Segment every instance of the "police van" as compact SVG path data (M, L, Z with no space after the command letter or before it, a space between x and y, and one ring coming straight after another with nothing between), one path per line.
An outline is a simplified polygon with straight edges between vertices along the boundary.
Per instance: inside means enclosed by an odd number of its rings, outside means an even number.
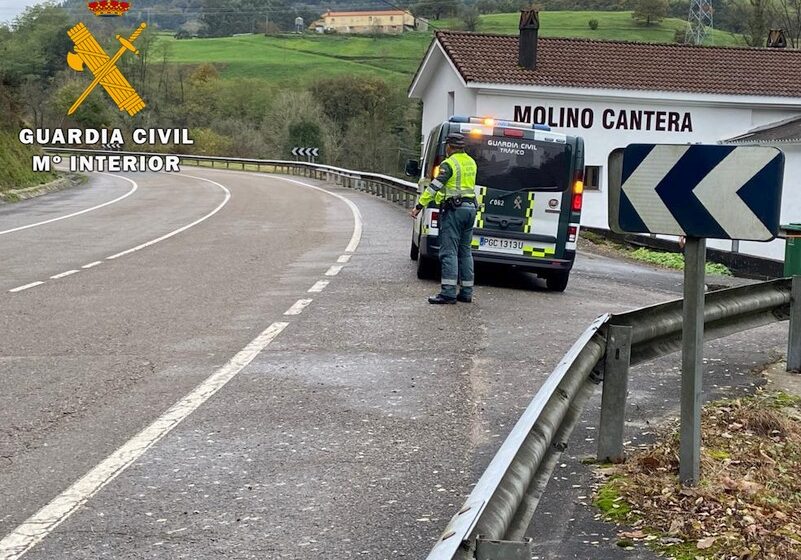
M477 163L476 193L477 211L472 247L475 261L507 265L535 273L546 282L548 290L565 291L575 258L583 198L584 147L582 138L557 133L544 126L484 118L455 116L431 130L422 155L422 162L408 161L406 174L418 178L418 194L438 175L440 165L445 158L445 138L452 133L464 134L467 144L466 151ZM418 278L433 278L438 270L438 237L439 207L433 202L414 221L410 257L418 262Z

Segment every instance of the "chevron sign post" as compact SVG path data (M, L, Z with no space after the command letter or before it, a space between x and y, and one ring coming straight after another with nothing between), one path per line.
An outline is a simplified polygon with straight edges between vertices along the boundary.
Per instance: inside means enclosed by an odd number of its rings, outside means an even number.
M674 145L632 144L611 154L609 158L609 220L611 229L619 233L686 235L684 281L680 449L680 481L693 486L700 478L701 419L703 362L706 238L763 241L770 241L778 234L785 155L777 149L768 147L713 145Z

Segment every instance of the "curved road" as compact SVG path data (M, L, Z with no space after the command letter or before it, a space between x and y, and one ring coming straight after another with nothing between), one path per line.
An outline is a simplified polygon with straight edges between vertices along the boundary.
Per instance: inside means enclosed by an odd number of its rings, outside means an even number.
M367 195L310 182L264 175L187 168L181 175L93 176L88 186L0 209L0 334L0 558L54 558L423 558L539 385L582 330L595 316L677 297L680 275L583 254L565 295L546 292L531 275L481 269L476 304L431 308L424 301L437 285L418 281L408 257L408 220L398 209ZM711 349L746 364L768 357L782 345L780 331L767 331L761 338L741 337ZM648 400L647 384L675 381L674 361L662 360L634 392L650 415L667 414L671 405ZM574 508L563 508L550 538L565 532ZM363 215L363 236L353 229Z

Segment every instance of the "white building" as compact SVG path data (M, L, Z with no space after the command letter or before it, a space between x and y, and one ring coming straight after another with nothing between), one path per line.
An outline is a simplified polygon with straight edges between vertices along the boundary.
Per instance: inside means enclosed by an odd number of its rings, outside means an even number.
M787 154L781 223L801 222L801 125L796 120L801 118L801 51L779 49L732 48L536 37L520 42L518 37L457 32L438 32L410 87L409 96L423 100L423 134L453 114L491 117L547 124L559 131L584 137L586 149L586 193L582 219L583 225L608 228L607 189L607 160L611 150L634 143L760 143L779 147ZM777 259L784 258L784 242L758 243L709 240L709 247ZM534 70L519 66L520 55L536 60ZM520 43L527 45L528 52L520 53Z

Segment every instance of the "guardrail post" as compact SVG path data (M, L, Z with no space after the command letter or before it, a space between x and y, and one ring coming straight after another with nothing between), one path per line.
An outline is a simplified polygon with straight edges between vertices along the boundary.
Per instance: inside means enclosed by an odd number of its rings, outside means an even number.
M623 445L627 388L631 354L632 326L609 325L607 332L606 354L605 358L600 423L597 451L597 458L599 462L621 463L626 459Z
M787 366L787 371L801 372L801 276L794 276L792 280L790 321L788 341Z

